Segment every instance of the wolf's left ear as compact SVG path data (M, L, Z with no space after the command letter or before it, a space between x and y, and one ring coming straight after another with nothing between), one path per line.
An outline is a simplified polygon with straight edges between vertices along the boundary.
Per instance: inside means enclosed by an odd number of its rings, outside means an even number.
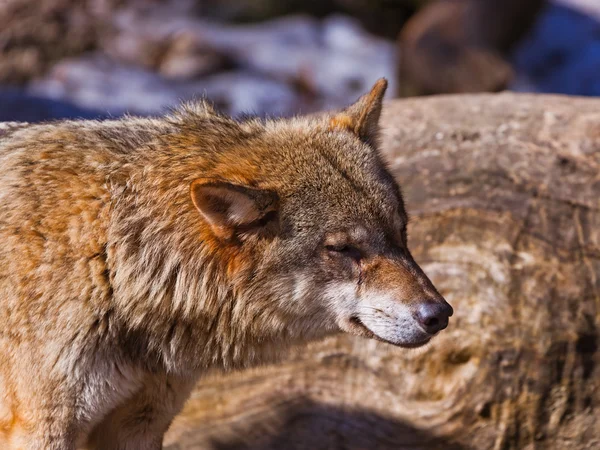
M193 181L190 187L190 195L193 203L206 221L211 227L216 236L223 239L229 239L237 232L250 233L254 232L273 231L276 220L276 214L278 209L279 201L277 194L271 191L233 184L225 181L201 178Z
M379 128L379 120L381 113L383 98L387 88L388 83L385 78L381 78L375 84L369 93L362 96L355 103L334 116L330 119L329 123L330 129L342 129L350 131L357 135L364 142L371 145L376 145L377 143Z

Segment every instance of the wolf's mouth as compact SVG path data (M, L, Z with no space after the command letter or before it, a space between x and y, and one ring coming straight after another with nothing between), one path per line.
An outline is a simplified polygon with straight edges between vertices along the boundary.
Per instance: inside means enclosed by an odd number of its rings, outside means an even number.
M373 339L390 344L396 346L404 348L417 348L425 345L430 342L431 338L429 337L420 342L412 343L404 343L391 341L381 337L377 335L368 328L362 321L358 316L352 316L349 320L351 326L358 335L368 338Z
M354 327L361 331L361 334L369 338L377 338L377 336L368 328L364 325L360 318L356 316L352 316L349 320L353 327Z

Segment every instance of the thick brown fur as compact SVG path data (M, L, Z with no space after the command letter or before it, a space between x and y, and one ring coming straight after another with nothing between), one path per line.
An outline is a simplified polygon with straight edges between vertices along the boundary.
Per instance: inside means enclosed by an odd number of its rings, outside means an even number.
M204 102L189 104L162 119L129 118L113 121L70 121L38 125L12 125L0 130L0 448L72 449L85 444L93 448L160 449L163 435L200 375L208 369L229 370L267 362L290 345L342 330L407 346L423 345L438 331L426 332L415 317L423 304L444 308L441 319L446 320L452 311L411 258L406 245L406 216L399 190L376 150L377 124L386 83L381 80L370 93L341 113L306 118L237 121L217 114Z

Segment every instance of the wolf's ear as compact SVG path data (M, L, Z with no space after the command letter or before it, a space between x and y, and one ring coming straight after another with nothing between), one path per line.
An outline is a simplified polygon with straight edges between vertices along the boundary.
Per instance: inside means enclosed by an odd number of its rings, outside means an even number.
M271 191L247 187L213 179L196 179L191 183L190 192L192 202L211 227L216 236L225 239L229 239L237 232L259 232L268 230L272 231L278 209L279 202L277 194Z
M362 96L352 105L342 111L331 118L329 123L330 129L344 129L352 132L358 136L362 141L372 145L376 145L378 137L379 125L379 120L381 112L383 99L388 83L385 78L381 78L375 84L369 93Z

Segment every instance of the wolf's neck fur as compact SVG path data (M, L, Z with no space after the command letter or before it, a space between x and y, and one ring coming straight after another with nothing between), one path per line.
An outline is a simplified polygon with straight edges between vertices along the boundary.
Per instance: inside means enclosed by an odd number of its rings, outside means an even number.
M223 245L209 233L199 214L191 205L188 192L189 180L181 179L159 185L155 179L169 180L171 177L145 177L143 171L127 175L127 184L113 189L112 213L106 248L106 259L118 314L129 327L129 333L140 346L135 353L149 360L157 360L169 371L196 370L214 367L230 369L255 365L273 360L291 344L318 338L333 331L326 331L317 323L307 325L307 317L282 316L280 290L269 281L256 279L256 262L248 252L243 253L234 245ZM165 170L168 165L154 164L153 171Z

